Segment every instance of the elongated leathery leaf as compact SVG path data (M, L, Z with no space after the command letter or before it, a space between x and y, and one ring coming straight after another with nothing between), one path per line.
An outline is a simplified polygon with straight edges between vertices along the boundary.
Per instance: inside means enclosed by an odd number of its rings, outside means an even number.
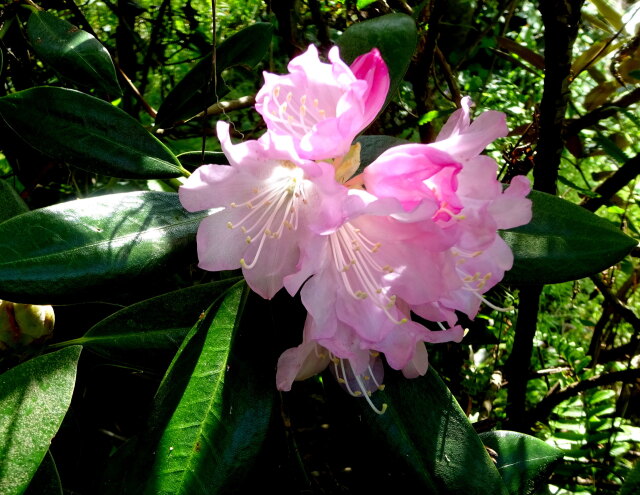
M492 431L479 434L482 442L497 453L496 465L511 495L534 495L537 491L547 480L556 464L563 456L562 452L537 438L517 432L507 431Z
M81 350L81 346L73 346L59 351L34 358L19 365L0 375L0 493L7 495L22 494L37 470L48 450L51 440L58 430L68 409L75 384L77 364Z
M149 474L145 494L214 494L247 468L249 462L257 451L267 431L272 404L273 390L254 387L255 382L250 373L257 370L247 370L230 360L231 345L238 326L246 292L241 284L230 290L217 311L209 313L198 330L201 336L195 336L193 342L203 339L201 351L178 404L163 431L157 447L154 465ZM174 386L174 380L164 379L157 397L169 397L171 392L161 390ZM179 369L174 365L169 373Z
M42 86L14 93L0 98L0 118L22 139L33 148L47 155L82 169L113 177L150 179L178 177L184 173L178 160L168 148L152 135L136 120L123 111L104 101L75 90Z
M176 351L193 324L208 307L209 303L241 279L236 277L230 279L198 285L175 291L142 301L120 310L94 325L81 338L57 345L79 344L107 358L128 362L137 363L160 351Z
M373 393L372 400L378 403L385 403L389 406L384 414L378 415L372 412L364 400L360 399L365 419L379 436L381 451L391 451L413 471L427 493L434 495L479 494L506 495L507 490L498 471L466 416L446 386L431 366L425 377L408 380L396 373L386 374L385 381L386 389Z
M188 72L165 98L158 110L155 126L161 128L172 126L176 122L189 119L202 112L219 98L227 94L229 90L220 76L223 71L235 66L242 65L253 67L265 56L269 47L273 29L270 23L256 23L236 33L217 47L216 54L216 71L217 85L211 80L212 72L212 54L207 55Z
M501 236L513 250L515 259L513 268L505 274L505 281L518 284L537 283L555 283L578 279L597 273L620 261L637 245L637 241L627 236L606 220L568 201L534 190L529 196L533 202L533 219L529 224L502 232Z
M355 24L346 29L344 33L339 39L337 43L340 48L340 54L342 59L349 64L358 56L367 52L374 48L378 48L388 66L391 80L387 101L395 96L397 90L406 72L417 45L418 35L415 22L410 16L399 13L393 13Z
M42 304L96 301L127 289L135 282L144 283L146 276L166 270L177 260L195 253L195 235L199 222L206 212L196 214L188 213L182 208L177 194L161 192L136 192L103 196L64 203L22 214L0 224L0 299Z
M118 83L114 65L110 55L103 45L91 34L45 11L35 11L30 16L27 23L27 36L36 54L45 62L49 64L65 78L82 86L101 88L107 95L116 96L122 93Z

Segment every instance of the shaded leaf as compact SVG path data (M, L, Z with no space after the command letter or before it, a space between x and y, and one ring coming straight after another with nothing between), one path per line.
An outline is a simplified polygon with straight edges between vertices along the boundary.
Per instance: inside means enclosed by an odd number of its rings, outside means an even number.
M117 78L114 65L110 55L103 45L91 34L54 15L44 11L34 11L30 16L27 23L27 36L36 54L45 62L49 64L65 78L82 86L91 88L96 87L102 89L107 95L117 96L122 94Z
M205 151L205 153L199 152L187 152L179 154L177 157L181 164L186 168L195 168L205 164L229 165L226 155L222 152L217 152Z
M357 173L361 173L364 169L379 157L383 152L392 147L410 143L409 141L399 138L383 135L364 135L358 137L355 141L361 143L360 166Z
M12 186L4 180L0 179L0 223L8 219L28 211L28 207Z
M42 86L14 93L0 98L0 117L13 132L33 148L47 155L82 169L105 175L124 178L170 178L182 175L183 170L178 160L168 148L152 135L136 120L123 111L104 101L75 90Z
M212 67L212 55L208 54L191 69L176 85L166 97L158 109L155 124L159 129L169 127L177 122L190 119L204 110L228 93L229 89L220 76L224 70L241 65L252 67L256 65L266 54L270 44L273 28L270 23L256 23L236 33L217 47L216 54L216 68L217 86L211 80L213 72Z
M378 416L370 410L364 400L358 399L362 406L364 419L381 438L380 450L392 452L412 470L420 481L425 492L434 495L442 495L478 493L507 494L506 489L496 468L471 424L453 396L431 366L426 376L408 380L398 373L388 374L385 378L386 389L373 393L372 400L377 403L385 403L389 406L384 414Z
M387 102L394 97L406 72L417 45L418 34L415 22L409 15L398 13L393 13L362 22L354 24L347 28L337 43L340 48L341 58L348 64L352 63L358 56L368 52L373 48L378 48L389 69L391 81Z
M48 451L26 490L25 495L63 495L63 491L60 478L58 472L54 459L50 451Z
M633 468L626 477L623 485L618 495L637 495L640 491L640 462L636 461L636 462Z
M129 306L100 321L88 330L83 337L56 345L68 345L79 344L107 358L137 363L160 351L176 351L188 332L214 299L240 280L236 277L230 279L198 285L164 294Z
M496 465L511 495L534 495L546 482L558 461L563 457L563 452L551 446L538 438L512 431L492 431L479 434L483 444L497 452Z
M0 224L0 299L42 304L96 301L127 289L135 282L144 283L147 276L171 269L173 263L195 251L194 244L197 227L206 212L194 214L183 210L176 193L154 192L133 192L73 201L25 213Z
M67 411L75 385L76 369L81 349L81 346L73 346L59 351L34 358L19 365L0 375L0 492L4 495L22 494L32 479L48 450L51 440L58 430Z
M513 268L505 274L504 282L522 284L541 284L556 283L579 279L599 272L620 261L637 245L637 241L624 234L608 221L568 201L534 190L529 196L533 202L533 219L529 224L505 231L501 231L500 235L512 249L515 257Z

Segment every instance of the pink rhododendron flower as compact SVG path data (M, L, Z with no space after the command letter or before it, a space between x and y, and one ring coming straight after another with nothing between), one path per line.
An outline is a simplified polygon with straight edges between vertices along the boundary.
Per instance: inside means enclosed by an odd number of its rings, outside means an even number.
M527 177L516 177L505 191L497 179L497 163L491 158L480 154L491 141L507 134L504 114L493 111L484 112L474 122L470 120L471 100L463 98L462 107L453 114L444 126L435 143L427 145L407 145L389 149L364 171L364 186L375 195L398 198L409 211L424 198L432 201L435 196L440 202L439 216L433 217L453 243L449 250L451 269L445 270L453 287L458 280L458 287L448 291L438 300L412 304L411 309L422 317L434 321L447 321L452 325L456 320L455 311L461 311L474 318L482 301L489 303L481 296L502 279L505 271L511 268L514 255L498 234L498 229L510 228L527 223L531 218L531 201L525 198L531 189ZM446 163L446 159L460 164L457 173L443 182L442 172L438 172L437 163ZM440 183L433 181L440 174Z
M378 202L365 191L351 190L349 194L361 198L362 211L327 235L310 239L304 244L298 272L285 278L285 287L292 293L296 293L302 283L301 298L309 314L303 342L298 348L287 350L279 362L278 387L287 391L293 379L304 379L310 371L327 366L326 352L318 351L318 346L326 350L332 360L338 360L355 380L347 389L366 396L370 391L362 386L371 374L369 359L370 352L383 353L389 365L411 377L426 373L428 362L423 342L460 341L463 330L458 326L442 331L433 331L411 320L407 300L436 301L452 289L440 269L447 258L441 254L449 245L446 239L431 232L426 233L411 224L401 222L386 214L380 215Z
M218 135L225 153L231 165L206 165L198 168L179 190L180 201L188 211L219 209L201 222L197 235L199 266L204 269L214 271L242 268L244 276L252 289L263 297L270 298L283 286L283 278L296 270L299 254L299 240L310 232L322 232L343 223L340 196L346 196L346 188L334 180L335 169L329 164L275 159L256 141L233 145L230 140L228 123L218 122Z
M288 66L289 74L283 76L264 72L265 83L256 96L256 109L263 117L269 130L261 139L277 150L295 151L301 158L316 160L332 159L347 153L355 137L372 122L384 104L390 81L387 68L377 48L357 58L350 69L339 57L339 47L333 47L329 53L330 64L321 62L316 48L311 44L305 53L291 60Z

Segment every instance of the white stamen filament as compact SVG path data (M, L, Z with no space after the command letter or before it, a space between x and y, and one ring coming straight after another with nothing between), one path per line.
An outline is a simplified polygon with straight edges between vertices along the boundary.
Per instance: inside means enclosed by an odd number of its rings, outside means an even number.
M301 174L297 169L295 175L290 175L274 180L261 192L254 190L256 194L253 198L243 203L230 203L231 208L245 207L249 209L248 213L239 220L227 223L227 227L231 229L239 228L246 237L247 245L259 240L257 250L252 261L248 262L243 258L239 262L244 269L251 269L256 265L267 238L276 239L280 238L285 229L294 230L298 227L298 202L307 203Z
M371 401L371 392L368 390L363 381L363 376L355 373L353 367L348 359L341 359L331 355L331 360L333 364L335 375L340 383L344 385L348 393L354 397L364 397L373 411L379 415L384 414L387 408L387 404L383 403L381 408L379 408ZM351 387L347 378L347 371L345 367L345 361L346 361L355 380L359 389L354 391ZM378 389L381 390L385 387L379 384L378 383L374 376L373 371L369 365L366 370L370 373L364 377L367 378L372 379Z
M479 272L470 275L462 271L461 266L469 259L477 257L484 253L482 251L466 252L459 249L452 249L453 256L459 257L455 265L456 271L461 280L464 284L463 289L470 292L479 299L486 305L492 309L501 312L507 312L514 309L512 306L504 308L493 304L482 295L482 291L492 276L491 271L483 275Z
M374 304L384 312L391 321L397 324L407 323L407 318L397 319L390 311L396 305L396 296L388 294L386 290L379 285L380 279L386 274L393 272L392 268L388 266L382 266L376 261L374 254L378 251L382 244L373 242L361 233L361 231L349 223L346 223L334 233L329 236L334 263L348 293L355 299L361 300L371 298Z
M278 110L270 113L277 118L287 131L295 135L300 133L305 134L311 131L313 126L326 118L326 112L318 108L319 104L318 100L314 99L312 107L306 106L307 95L303 94L300 98L298 103L293 97L292 92L288 92L284 102L280 102L279 98L281 89L278 85L272 90L273 107Z

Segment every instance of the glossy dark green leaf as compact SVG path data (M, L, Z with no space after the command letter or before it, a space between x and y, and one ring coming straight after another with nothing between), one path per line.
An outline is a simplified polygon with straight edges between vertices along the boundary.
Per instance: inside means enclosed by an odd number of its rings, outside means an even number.
M4 495L18 495L23 493L38 469L49 448L50 443L60 426L69 406L75 385L76 369L81 350L81 346L75 346L31 359L0 375L0 492Z
M552 472L554 467L563 456L562 452L541 440L531 436L511 431L492 431L479 434L482 442L497 453L496 465L511 495L533 495L545 484Z
M48 451L26 490L25 495L63 495L63 491L59 474L53 457L50 451Z
M83 337L56 345L68 345L79 344L107 358L127 362L137 363L158 352L176 351L188 332L214 299L240 280L239 276L230 279L198 285L164 294L129 306L113 314L91 327Z
M399 138L383 135L364 135L358 137L355 141L361 143L360 166L356 173L360 173L386 150L393 147L409 143L409 141Z
M568 201L534 190L529 196L533 202L533 219L529 224L499 233L513 251L515 259L513 268L505 275L505 282L522 284L537 283L555 283L579 279L599 272L620 261L637 245L637 241L627 236L606 220Z
M50 65L65 78L84 87L99 88L111 96L119 96L122 92L118 83L114 65L110 55L103 45L91 34L45 11L35 11L30 16L27 23L27 36L37 56Z
M11 185L7 182L1 179L0 180L0 223L19 214L27 212L28 208L26 204Z
M135 192L110 195L59 204L20 215L0 224L0 299L43 304L97 301L128 289L133 283L144 284L147 276L172 269L175 263L190 261L195 252L195 234L200 221L206 213L191 214L183 209L176 193L154 192Z
M160 128L170 127L177 122L187 120L202 112L209 106L228 93L229 89L220 76L224 70L240 65L253 67L265 56L270 45L273 27L268 23L256 23L233 35L217 47L216 54L216 69L217 85L212 84L212 54L207 55L188 72L165 98L158 110L155 125Z
M170 150L152 135L136 120L123 111L104 101L75 90L42 86L21 91L0 98L0 118L23 140L38 151L82 169L108 176L145 179L178 177L184 173L180 163Z
M421 490L432 495L445 495L479 493L497 495L504 495L508 492L496 468L470 422L446 386L432 367L424 377L409 380L396 373L386 374L385 381L386 389L373 393L372 400L378 404L386 403L388 407L384 414L378 415L371 411L363 399L358 399L361 403L365 420L380 437L379 447L381 452L391 452L411 470L422 485Z
M387 101L395 96L399 85L407 70L417 45L418 34L415 22L410 16L399 13L393 13L355 24L346 29L338 41L341 57L349 65L356 57L369 51L373 48L378 48L388 66L391 79L389 94Z

